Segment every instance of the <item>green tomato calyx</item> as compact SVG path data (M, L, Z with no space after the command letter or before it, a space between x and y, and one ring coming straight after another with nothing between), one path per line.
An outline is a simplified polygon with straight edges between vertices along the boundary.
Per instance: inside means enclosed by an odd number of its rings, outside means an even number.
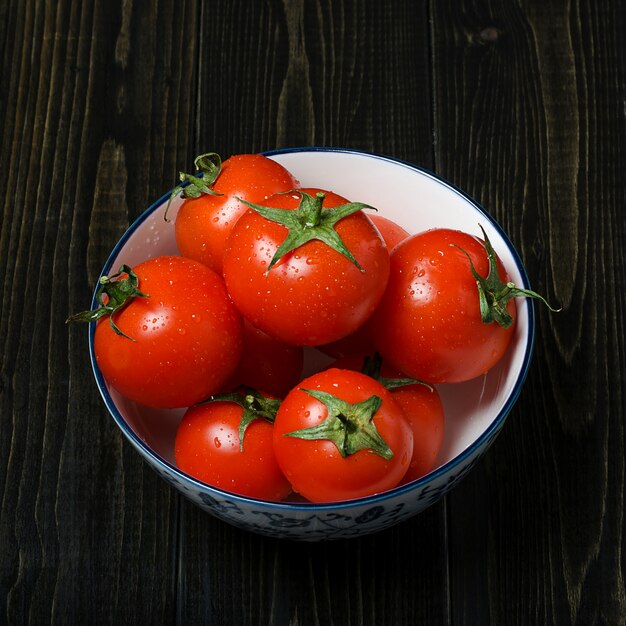
M266 274L287 254L299 247L312 240L320 240L345 257L362 272L364 271L335 229L337 222L342 219L365 208L374 208L364 203L351 202L332 208L322 207L325 195L322 191L313 196L301 190L294 190L286 193L300 194L301 199L298 208L292 210L269 207L239 200L268 220L282 225L288 229L288 234L276 251L268 267Z
M344 458L360 450L368 449L389 461L393 456L393 452L379 433L373 421L374 416L382 404L382 399L378 396L374 395L361 402L351 404L328 393L317 390L300 389L324 404L328 412L327 418L317 425L284 434L287 436L307 440L328 440L334 443L342 457Z
M479 296L479 302L482 321L486 324L497 322L502 328L507 328L511 325L513 320L506 307L510 299L517 297L528 297L540 300L554 313L562 310L553 308L544 297L534 291L516 287L513 282L503 283L499 277L497 263L497 256L483 227L479 225L483 235L485 248L489 264L489 270L486 277L481 276L477 271L468 253L462 248L455 244L451 244L460 249L468 258L472 274L476 280Z
M96 298L100 306L95 309L74 314L67 318L66 323L73 322L94 322L105 316L109 316L109 322L112 329L115 333L132 341L136 341L121 331L114 321L114 316L118 313L136 297L149 297L149 295L140 291L138 287L139 280L137 276L128 265L122 265L117 273L111 276L102 276L99 281L99 287L96 293Z
M263 419L271 423L275 420L276 414L281 405L281 401L277 399L265 396L255 389L245 387L240 390L213 395L199 404L204 404L212 402L232 402L242 407L243 411L241 419L238 427L239 445L240 451L243 451L245 434L248 427L255 419Z
M167 215L172 201L179 193L184 199L193 198L197 198L204 194L209 195L220 196L224 194L216 192L211 188L217 179L221 171L222 164L221 157L216 153L210 152L198 156L194 159L194 163L196 170L196 174L190 174L179 171L179 178L181 183L174 188L170 194L164 215L164 221L168 221Z
M373 356L366 355L364 358L361 372L366 375L378 381L388 390L392 390L418 384L425 386L431 391L435 390L431 385L421 380L405 377L385 377L381 375L382 361L382 356L376 351Z

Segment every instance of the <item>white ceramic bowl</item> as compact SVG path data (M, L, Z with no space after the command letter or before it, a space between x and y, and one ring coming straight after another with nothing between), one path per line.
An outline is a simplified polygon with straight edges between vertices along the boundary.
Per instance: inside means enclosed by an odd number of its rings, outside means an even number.
M158 410L142 407L122 397L106 383L95 361L93 349L94 323L90 329L89 342L92 366L101 395L113 418L126 437L152 468L172 486L204 510L236 526L270 536L310 541L358 536L375 532L407 519L437 501L463 478L494 441L519 394L530 363L534 336L534 310L531 300L518 302L518 319L512 343L503 361L486 375L466 383L439 386L446 416L446 433L436 469L416 481L381 494L352 501L328 504L259 501L207 486L177 469L174 462L173 444L177 425L184 410ZM286 166L304 186L319 187L336 192L352 200L368 203L412 233L436 227L450 227L480 235L479 224L483 226L513 281L519 287L530 288L525 271L518 255L505 233L481 207L464 193L435 175L407 163L374 154L331 148L297 148L273 151L266 155ZM119 240L101 273L112 274L123 264L133 265L159 255L177 253L173 223L162 220L169 192L144 212ZM176 215L181 200L174 200L169 217ZM310 352L306 367L313 367L314 355Z

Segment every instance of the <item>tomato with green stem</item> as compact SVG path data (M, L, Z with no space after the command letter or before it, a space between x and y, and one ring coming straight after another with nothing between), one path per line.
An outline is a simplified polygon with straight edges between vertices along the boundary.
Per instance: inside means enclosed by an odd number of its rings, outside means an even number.
M202 176L198 176L181 173L181 180L189 184L175 188L173 194L181 193L184 200L179 209L175 221L175 237L180 254L203 263L218 273L222 272L222 260L226 239L239 218L248 208L242 201L262 202L276 193L288 191L300 185L285 167L261 154L241 154L233 155L222 163L218 155L212 153L197 157L195 164Z
M360 498L390 489L399 484L408 469L413 449L413 435L402 410L385 387L374 379L359 372L331 368L308 377L289 393L283 401L276 415L273 438L275 454L280 467L296 492L313 502L330 502Z
M272 425L280 401L253 390L248 389L230 393L216 395L207 402L188 408L177 429L174 447L177 467L191 476L207 484L237 494L264 500L279 501L285 499L291 491L291 486L280 469L273 452L272 441L273 436Z
M142 405L160 408L181 408L200 402L221 389L232 376L238 364L242 347L242 318L230 300L222 278L203 264L179 256L161 256L139 264L133 268L123 266L118 274L101 278L98 298L101 306L97 309L72 316L69 321L97 321L94 338L94 351L97 364L107 382L126 397Z
M390 276L386 290L379 306L367 325L367 332L386 363L414 378L432 383L453 383L467 381L485 373L500 361L507 350L515 328L516 312L515 297L522 296L544 299L534 292L518 288L513 285L484 232L484 240L459 230L437 228L410 236L392 250Z
M389 271L389 254L379 233L362 210L366 205L352 202L334 193L317 189L302 189L292 193L275 195L263 205L253 205L239 220L229 236L224 257L224 277L230 294L236 306L253 325L279 340L292 345L316 345L336 340L352 332L372 314L384 291Z

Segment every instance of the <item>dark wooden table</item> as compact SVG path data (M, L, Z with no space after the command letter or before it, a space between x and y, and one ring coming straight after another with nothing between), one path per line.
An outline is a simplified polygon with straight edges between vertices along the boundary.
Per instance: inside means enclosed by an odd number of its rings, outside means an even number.
M206 1L59 0L52 2L0 0L0 196L2 203L0 320L0 624L264 624L319 625L486 624L624 624L626 617L625 566L625 234L624 14L613 0L322 0ZM477 467L450 495L421 515L390 530L360 540L306 545L270 540L232 528L198 510L168 487L125 441L100 400L89 365L86 328L65 326L67 314L87 307L98 272L114 243L131 221L176 182L177 169L188 169L195 154L211 149L223 155L313 144L358 148L398 157L434 171L476 197L505 228L524 260L534 287L565 308L555 316L539 306L536 351L527 383L500 437Z

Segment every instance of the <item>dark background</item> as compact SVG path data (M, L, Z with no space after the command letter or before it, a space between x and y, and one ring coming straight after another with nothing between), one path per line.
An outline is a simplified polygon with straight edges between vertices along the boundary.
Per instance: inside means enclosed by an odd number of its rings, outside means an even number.
M439 624L624 624L626 611L624 580L625 408L625 233L624 18L612 0L301 0L215 1L59 0L55 2L0 0L0 270L0 623L368 625ZM262 538L224 525L183 500L148 467L119 433L97 393L88 358L86 328L65 326L67 314L86 308L99 271L122 231L150 204L175 184L178 169L188 169L199 152L237 153L311 144L363 149L401 158L436 172L475 197L504 227L524 260L534 288L565 308L556 315L539 306L535 357L527 383L499 438L476 468L451 494L421 515L379 535L343 542L303 545Z

